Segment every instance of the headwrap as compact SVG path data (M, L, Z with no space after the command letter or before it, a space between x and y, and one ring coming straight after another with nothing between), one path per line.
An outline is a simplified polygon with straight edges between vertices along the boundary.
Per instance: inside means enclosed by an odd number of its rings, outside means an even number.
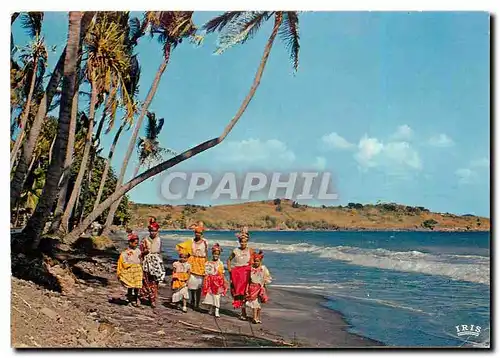
M255 260L257 258L261 260L262 260L264 256L263 251L259 250L259 251L258 253L254 252L253 252L252 256L252 260Z
M158 231L159 229L159 224L156 222L150 222L150 226L149 224L148 229L151 231Z
M212 247L211 251L213 252L211 253L217 252L221 253L223 251L219 244L217 243L215 243Z
M236 236L240 242L243 239L249 239L248 226L247 228L246 226L242 228L239 233L236 234Z
M130 232L127 237L129 242L130 241L138 240L139 238L137 234L133 232Z

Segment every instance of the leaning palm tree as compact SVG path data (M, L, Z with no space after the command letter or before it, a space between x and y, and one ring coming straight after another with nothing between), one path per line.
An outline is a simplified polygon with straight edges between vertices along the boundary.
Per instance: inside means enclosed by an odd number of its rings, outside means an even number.
M18 153L25 135L26 127L31 106L32 99L37 79L40 81L43 76L48 56L43 37L41 35L41 31L43 19L43 12L30 12L22 16L22 23L24 27L33 40L28 46L21 49L20 59L24 64L25 69L23 72L30 75L30 84L19 126L19 130L11 153L10 164L10 169L12 170L18 157Z
M73 96L78 89L76 85L77 81L77 63L79 58L80 38L82 27L82 12L70 12L69 16L68 37L64 63L64 75L59 116L57 137L53 151L54 155L47 171L45 185L34 212L23 231L23 235L31 242L33 248L37 248L41 238L41 235L46 223L57 195L59 182L62 174L68 138Z
M111 112L114 108L110 105L121 91L124 98L129 97L124 85L129 69L130 62L125 44L125 34L119 24L111 19L105 12L103 15L98 17L96 22L92 24L87 33L84 42L86 49L85 53L87 57L86 66L86 77L91 86L91 98L86 142L79 170L70 198L67 203L61 222L61 229L63 233L68 232L69 221L74 209L88 165L89 155L94 143L93 135L95 111L98 104L98 96L108 95L108 101L103 113ZM104 115L99 126L96 136L100 136L105 117ZM130 106L130 99L124 103Z
M161 11L159 12L146 12L144 18L142 28L148 28L151 36L157 35L160 42L163 46L163 60L159 67L154 80L144 102L129 142L128 148L117 181L115 191L118 191L123 182L126 170L137 141L138 134L147 111L159 85L162 76L168 64L171 55L171 51L177 47L185 38L189 38L194 41L199 41L199 37L196 34L196 28L192 20L193 11L181 11L177 12L171 11ZM119 205L120 199L111 206L105 224L105 234L113 223L114 215Z
M261 19L260 24L265 20L274 17L274 25L263 52L262 57L249 92L243 101L234 117L230 121L219 136L199 144L149 169L122 185L111 195L94 209L83 221L83 222L63 239L70 243L75 241L93 221L120 199L125 194L144 181L184 161L221 143L231 131L243 114L254 95L259 85L274 42L279 33L286 42L294 68L298 68L299 39L298 30L298 17L296 13L288 12L273 12L264 16L254 13L226 13L209 22L205 27L208 32L220 31L229 35L228 39L230 44L241 42L253 34L248 29L255 22L255 16ZM245 23L238 25L243 19L247 19ZM234 40L237 35L239 41Z

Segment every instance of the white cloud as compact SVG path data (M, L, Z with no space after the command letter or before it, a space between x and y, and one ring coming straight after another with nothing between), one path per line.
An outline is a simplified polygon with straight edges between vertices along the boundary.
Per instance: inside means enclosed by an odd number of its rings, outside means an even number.
M443 133L436 136L434 136L429 139L429 143L431 146L440 147L450 147L454 145L454 141L448 136Z
M271 139L266 141L262 141L259 139L249 139L236 142L237 141L228 142L224 150L220 152L220 159L227 162L254 163L263 164L271 162L278 164L287 164L292 163L295 159L295 154L287 148L286 144L276 139Z
M399 126L397 130L392 136L393 139L398 140L409 140L411 139L413 135L413 131L408 125L404 124L404 125Z
M487 158L482 158L480 159L471 161L470 166L473 167L479 167L481 168L490 167L490 160Z
M383 151L384 145L376 138L370 138L365 135L360 141L358 145L358 150L356 154L355 153L355 158L361 166L366 168L371 167L377 166L377 160L378 155Z
M469 168L461 168L455 171L456 176L459 178L459 183L462 184L467 184L471 183L476 179L477 175L477 173Z
M365 135L360 141L358 145L358 151L353 155L363 171L369 168L380 167L384 168L388 173L393 172L399 172L403 169L409 169L420 170L422 167L422 162L418 152L407 142L396 141L384 143L376 138L370 138Z
M320 156L315 158L315 163L314 161L313 167L318 170L321 171L325 170L326 166L326 158Z
M353 148L356 146L355 145L351 143L341 136L335 132L332 132L331 134L325 135L321 138L322 143L326 145L328 148L349 149Z

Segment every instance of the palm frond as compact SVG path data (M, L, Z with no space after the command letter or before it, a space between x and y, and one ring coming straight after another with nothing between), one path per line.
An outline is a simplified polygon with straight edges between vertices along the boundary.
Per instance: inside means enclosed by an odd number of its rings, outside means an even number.
M40 35L41 31L44 14L43 12L30 12L21 14L21 26L25 29L27 34L32 38L34 38Z
M299 19L297 13L293 11L283 12L283 22L281 26L280 25L279 35L282 41L283 41L288 52L293 65L294 71L297 71L299 63L300 38L299 33Z
M208 33L218 32L223 31L228 24L236 20L243 15L244 12L240 11L230 11L222 14L212 19L205 24L202 28Z
M251 39L256 35L262 24L272 16L272 12L261 12L247 11L237 19L228 24L226 28L221 33L218 39L218 48L216 51L217 55L222 53L229 48L237 44L242 44Z

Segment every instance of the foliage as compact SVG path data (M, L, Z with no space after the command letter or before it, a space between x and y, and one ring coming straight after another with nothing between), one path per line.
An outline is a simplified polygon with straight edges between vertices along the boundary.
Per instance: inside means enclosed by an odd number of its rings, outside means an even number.
M425 228L429 228L427 229L433 230L434 228L438 223L436 220L432 219L428 219L423 222L422 225Z

